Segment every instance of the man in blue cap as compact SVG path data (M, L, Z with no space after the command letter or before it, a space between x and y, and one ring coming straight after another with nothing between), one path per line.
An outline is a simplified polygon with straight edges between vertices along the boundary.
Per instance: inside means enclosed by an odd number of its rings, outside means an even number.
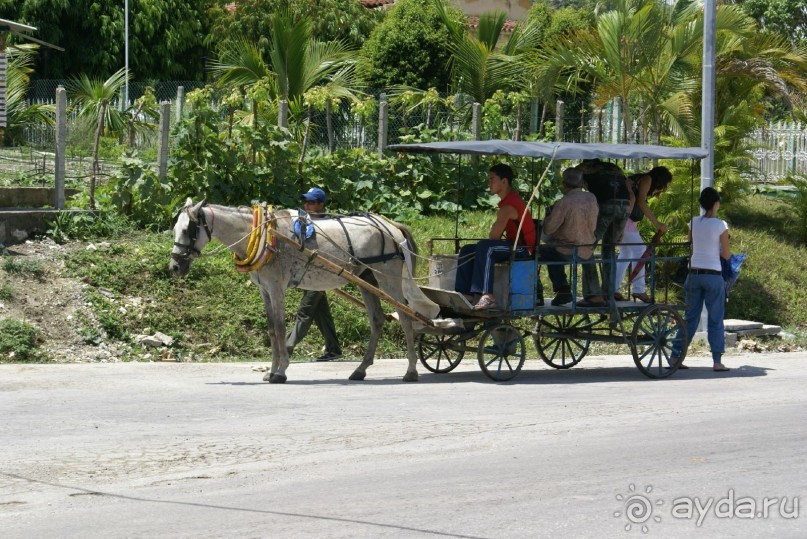
M308 332L313 321L323 336L325 343L325 353L317 358L317 361L330 361L342 357L342 351L338 341L334 323L325 291L304 291L296 316L296 322L286 339L286 346L290 357L294 348L305 336ZM304 209L312 219L318 219L324 217L325 211L326 194L321 188L313 187L301 195Z

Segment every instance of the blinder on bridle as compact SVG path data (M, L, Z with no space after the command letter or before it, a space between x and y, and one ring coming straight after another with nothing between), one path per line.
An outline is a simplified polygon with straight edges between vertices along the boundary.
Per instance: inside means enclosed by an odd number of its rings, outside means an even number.
M187 206L185 210L189 217L189 224L187 230L190 243L188 245L176 242L173 242L175 246L180 248L182 251L178 253L172 252L170 257L175 260L191 260L201 255L200 251L196 249L195 245L199 237L199 231L201 227L207 235L209 240L212 240L212 228L208 224L204 212L200 210L195 220L191 215L190 210L191 206Z

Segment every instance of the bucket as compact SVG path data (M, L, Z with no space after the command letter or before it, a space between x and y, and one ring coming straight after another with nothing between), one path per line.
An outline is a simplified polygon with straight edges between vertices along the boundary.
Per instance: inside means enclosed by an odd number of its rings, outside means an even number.
M457 261L458 255L433 255L429 262L429 287L452 291L455 289Z

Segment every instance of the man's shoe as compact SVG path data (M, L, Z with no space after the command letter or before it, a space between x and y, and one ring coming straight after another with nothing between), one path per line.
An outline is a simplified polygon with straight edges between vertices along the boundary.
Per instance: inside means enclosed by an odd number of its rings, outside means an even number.
M556 294L551 303L554 306L559 306L564 304L569 303L573 300L573 295L569 292L565 292L561 291Z
M316 359L317 362L321 362L330 361L338 359L342 357L342 353L327 352L326 353L320 356Z

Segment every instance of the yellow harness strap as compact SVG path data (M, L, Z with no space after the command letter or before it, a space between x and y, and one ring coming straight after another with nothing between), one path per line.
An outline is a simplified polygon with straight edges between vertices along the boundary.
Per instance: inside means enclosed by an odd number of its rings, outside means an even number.
M274 251L275 243L275 239L272 235L272 230L271 207L263 204L253 206L253 216L252 229L248 239L246 254L245 258L241 259L233 252L233 260L239 272L251 272L259 269L269 261Z

